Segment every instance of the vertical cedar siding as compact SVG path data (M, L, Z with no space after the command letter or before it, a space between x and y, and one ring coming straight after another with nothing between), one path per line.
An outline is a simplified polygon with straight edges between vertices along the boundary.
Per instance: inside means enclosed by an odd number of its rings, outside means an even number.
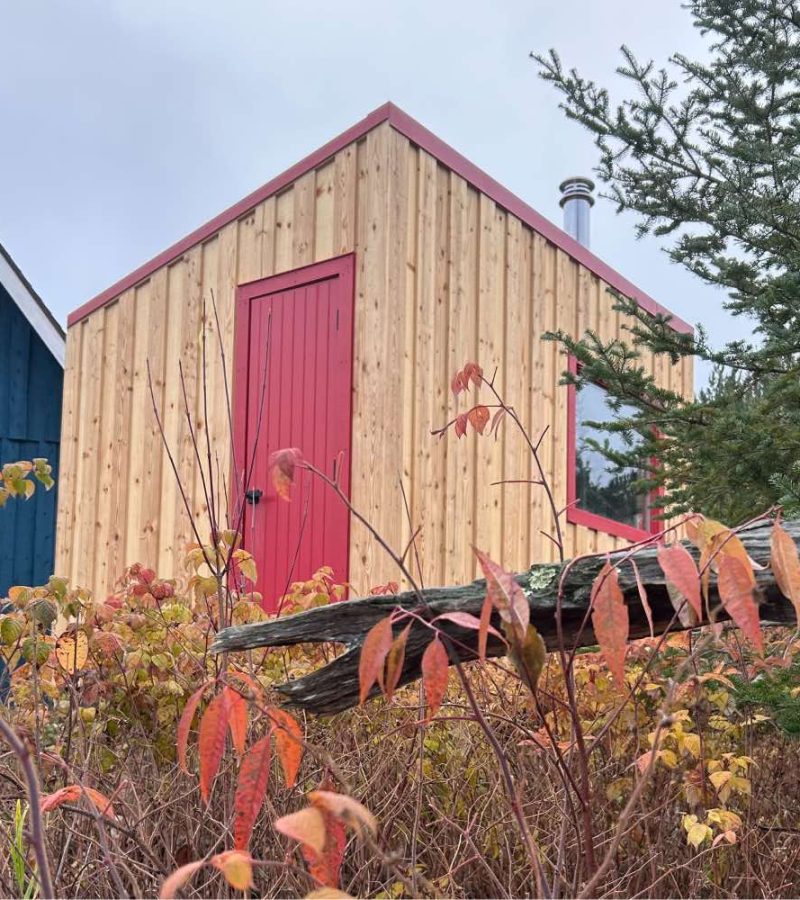
M560 507L567 503L567 390L557 384L565 363L556 345L538 340L546 330L597 330L604 339L621 334L622 323L602 280L384 122L114 300L68 329L56 571L100 592L110 589L126 565L138 560L156 567L164 577L180 576L183 551L195 538L153 417L146 363L174 461L188 492L192 515L206 538L206 493L226 496L231 465L225 393L231 389L234 313L236 285L352 251L356 253L351 494L353 502L395 548L402 549L419 525L417 544L426 585L453 583L474 578L473 542L511 569L553 558L554 548L539 532L550 528L544 492L528 484L491 485L498 480L536 478L526 447L508 422L494 438L434 439L429 433L474 402L474 390L454 401L448 386L453 372L473 358L481 364L536 435L548 428L540 449ZM351 524L350 579L357 594L398 575L361 524ZM200 479L185 418L179 359L189 406L202 441L211 434L213 485ZM564 524L569 554L613 549L618 539L578 526ZM656 370L660 383L689 392L693 380L690 362L671 367L662 361ZM207 330L205 357L200 339L204 312ZM408 500L411 525L404 511L401 481ZM219 341L225 349L226 373L220 362ZM207 376L207 396L201 391L204 365Z

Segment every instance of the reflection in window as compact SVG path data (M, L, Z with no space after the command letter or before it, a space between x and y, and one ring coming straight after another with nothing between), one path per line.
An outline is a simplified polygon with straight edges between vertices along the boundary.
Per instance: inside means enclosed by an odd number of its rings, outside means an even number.
M602 423L610 422L619 416L628 416L631 412L623 406L618 414L607 406L605 389L598 384L588 384L576 392L576 496L579 502L577 508L611 520L644 530L649 530L650 520L646 494L634 490L631 485L642 475L639 470L631 468L619 469L599 452L586 443L587 438L593 438L600 443L607 441L611 449L628 451L642 440L636 433L604 433L583 424L587 421Z

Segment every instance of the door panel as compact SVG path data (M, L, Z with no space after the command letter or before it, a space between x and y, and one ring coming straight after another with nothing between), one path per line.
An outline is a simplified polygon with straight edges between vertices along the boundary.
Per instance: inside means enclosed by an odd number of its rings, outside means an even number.
M336 468L342 489L348 497L350 485L353 289L353 266L351 255L243 286L239 291L237 314L237 355L245 351L248 364L237 358L237 391L243 390L239 379L246 377L245 427L237 429L239 474L253 464L250 486L264 492L258 504L245 504L243 544L255 555L259 576L257 588L263 595L265 608L274 612L291 582L306 579L323 564L333 568L336 581L348 580L349 512L332 490L308 472L297 470L290 503L278 497L269 474L269 458L277 449L298 448L305 459L330 476ZM246 336L238 333L245 326Z

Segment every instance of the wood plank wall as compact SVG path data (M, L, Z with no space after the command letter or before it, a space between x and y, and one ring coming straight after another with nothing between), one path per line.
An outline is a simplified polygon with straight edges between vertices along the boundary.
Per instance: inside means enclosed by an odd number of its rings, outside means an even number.
M425 584L455 583L477 576L470 544L478 545L511 569L553 557L552 544L539 533L550 529L542 491L528 485L491 485L498 480L533 477L531 461L519 436L506 425L497 438L434 439L429 433L467 407L463 397L456 404L448 388L452 373L473 358L484 367L536 434L548 428L541 450L560 505L566 502L566 389L557 385L564 362L555 346L538 339L548 329L597 330L606 338L620 333L621 322L602 281L395 131L385 123L209 239L68 330L56 568L73 581L102 592L110 589L127 564L142 560L166 577L180 575L182 553L194 536L152 409L147 369L172 455L189 499L193 519L206 535L206 497L184 412L184 391L201 439L209 432L213 448L214 494L222 505L231 462L225 397L230 385L236 285L356 250L356 290L352 499L394 547L403 547L419 525L417 545ZM397 576L362 525L352 524L350 579L357 593ZM615 538L569 525L566 537L570 553L614 548ZM660 381L691 391L692 367L660 365ZM220 363L218 339L226 351L227 372ZM210 309L212 291L218 309L219 326ZM204 364L207 374L207 400L201 391ZM205 303L206 360L201 339ZM410 508L405 515L401 482Z

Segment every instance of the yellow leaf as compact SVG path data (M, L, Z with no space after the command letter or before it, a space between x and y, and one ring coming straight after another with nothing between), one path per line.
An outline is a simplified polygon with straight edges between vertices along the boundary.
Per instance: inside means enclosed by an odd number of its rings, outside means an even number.
M230 850L212 857L211 864L222 872L229 885L236 890L244 891L250 889L253 885L253 874L252 859L247 852L239 850Z
M693 756L699 758L700 756L700 739L699 735L692 733L686 733L683 737L683 748Z
M59 664L67 673L71 674L84 668L88 659L88 638L84 631L76 631L61 636L56 642L55 651L56 658Z
M696 823L687 831L687 842L697 850L707 839L712 838L712 831L706 824Z

